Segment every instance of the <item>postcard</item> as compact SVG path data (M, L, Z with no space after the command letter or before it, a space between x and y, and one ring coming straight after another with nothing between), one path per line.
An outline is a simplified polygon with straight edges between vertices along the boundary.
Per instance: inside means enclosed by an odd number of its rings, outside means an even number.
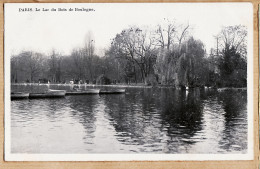
M249 3L56 3L4 3L4 65L5 91L4 95L5 105L5 161L131 161L208 160L253 160L253 98L253 6Z

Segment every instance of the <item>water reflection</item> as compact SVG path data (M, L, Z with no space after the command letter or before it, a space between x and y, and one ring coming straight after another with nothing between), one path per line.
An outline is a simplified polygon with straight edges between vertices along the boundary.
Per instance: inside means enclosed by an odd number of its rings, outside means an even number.
M102 107L100 110L100 106L104 104L100 103L100 99L99 95L90 95L88 96L72 96L68 97L71 103L70 107L74 110L71 115L83 126L85 130L84 131L85 133L82 139L85 144L90 144L88 145L94 144L93 140L94 140L96 136L95 135L97 126L96 123L98 116L99 111L102 111ZM91 147L86 146L85 149L91 152L92 151Z
M19 153L31 152L36 153L150 153L246 153L247 147L247 101L246 92L231 92L219 93L215 91L208 91L196 89L185 91L170 89L151 88L147 89L140 89L128 88L126 94L112 95L97 95L67 96L63 99L47 99L12 101L12 122L12 152ZM45 90L45 87L33 87L23 86L22 90L41 90ZM61 86L54 86L58 89L64 89L69 90L69 87ZM21 90L17 86L11 90Z
M247 135L243 133L247 133L247 123L248 122L243 119L247 119L247 113L246 115L247 109L247 99L246 95L241 95L241 93L236 93L228 92L218 98L220 99L220 100L223 104L224 111L226 112L224 115L225 129L223 133L222 139L220 143L221 145L224 149L228 149L230 151L238 151L242 149L246 149L242 152L246 152L247 146L246 142L242 141L247 139Z

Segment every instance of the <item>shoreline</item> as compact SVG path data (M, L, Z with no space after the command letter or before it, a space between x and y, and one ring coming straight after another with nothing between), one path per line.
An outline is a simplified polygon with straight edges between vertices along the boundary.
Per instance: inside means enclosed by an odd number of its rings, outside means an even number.
M33 86L47 86L51 85L58 86L78 86L95 87L108 87L117 88L115 87L124 88L164 88L181 89L174 87L176 86L166 85L149 86L142 84L135 84L131 85L121 84L105 85L89 84L62 84L52 83L48 84L44 83L11 83L11 85L24 86L28 86L26 85ZM226 87L218 88L204 87L204 89L214 89L218 91L233 90L247 90L247 87L237 87L239 88L233 87ZM199 87L196 87L187 89L185 90L190 90L198 88L201 88Z

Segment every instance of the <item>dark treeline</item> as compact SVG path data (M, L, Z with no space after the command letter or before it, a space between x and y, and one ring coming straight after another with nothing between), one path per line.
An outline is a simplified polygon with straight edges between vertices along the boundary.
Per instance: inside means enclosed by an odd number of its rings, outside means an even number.
M134 84L139 83L147 85L169 85L177 87L198 87L202 86L229 87L245 87L247 83L247 34L246 27L240 25L225 27L214 37L216 44L207 55L204 45L199 39L195 39L192 35L190 25L180 24L165 19L162 24L158 25L154 28L141 28L133 26L123 30L119 33L111 40L111 44L102 57L95 54L95 42L91 33L88 33L85 39L84 47L74 49L70 55L64 56L53 50L51 54L47 55L31 51L24 51L11 57L11 81L17 83L22 82L47 83L48 81L52 83L68 83L73 80L76 83L101 84L113 84L117 83Z

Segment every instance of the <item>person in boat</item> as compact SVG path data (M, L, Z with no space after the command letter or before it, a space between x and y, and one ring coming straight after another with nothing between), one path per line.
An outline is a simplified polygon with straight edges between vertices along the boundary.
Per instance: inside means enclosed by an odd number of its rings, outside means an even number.
M75 85L73 86L73 90L78 91L79 90L79 86Z

